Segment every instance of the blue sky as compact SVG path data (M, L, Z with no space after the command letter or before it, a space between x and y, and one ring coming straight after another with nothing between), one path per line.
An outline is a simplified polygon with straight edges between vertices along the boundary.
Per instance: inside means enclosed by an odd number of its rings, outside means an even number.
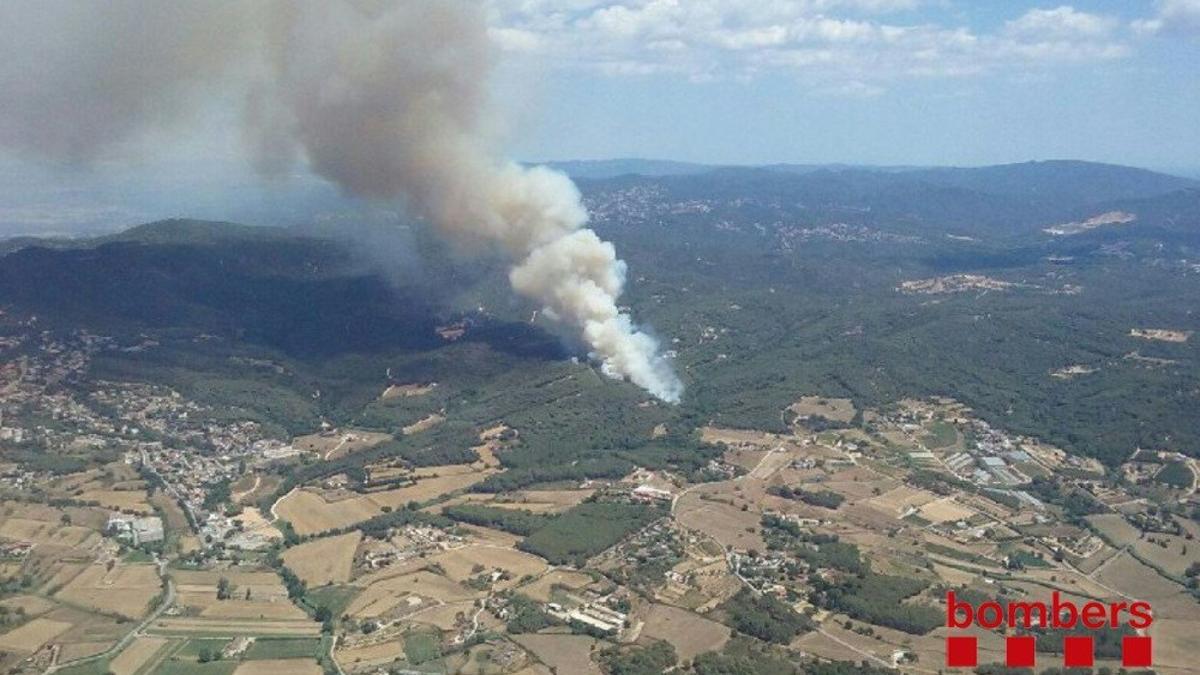
M775 1L631 0L627 2L495 0L491 4L493 33L506 52L498 96L502 101L523 83L528 100L516 104L510 145L522 157L585 158L639 156L728 163L835 162L882 164L980 164L1067 157L1163 168L1196 168L1200 158L1200 0L1052 3L994 1L850 0Z

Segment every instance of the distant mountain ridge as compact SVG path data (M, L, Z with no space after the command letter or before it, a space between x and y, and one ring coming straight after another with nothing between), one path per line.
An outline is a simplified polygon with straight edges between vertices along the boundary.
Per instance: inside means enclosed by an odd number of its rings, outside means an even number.
M549 165L572 173L586 197L596 198L638 186L654 187L665 199L678 202L704 201L727 210L740 203L735 217L814 225L845 223L899 230L916 235L945 233L968 236L1024 237L1060 223L1082 220L1125 205L1154 218L1139 217L1136 228L1150 221L1162 224L1178 235L1196 233L1193 208L1200 181L1138 168L1071 160L1041 161L979 167L857 167L846 165L774 165L759 167L716 166L657 160L618 159L594 161L553 162ZM172 218L89 239L23 237L0 241L0 256L31 246L54 249L94 247L119 242L150 244L207 244L236 240L267 240L304 234L304 230L249 226L226 222ZM603 213L596 213L598 222L606 222Z
M97 244L116 242L131 242L161 244L184 243L211 243L229 240L256 239L279 239L287 236L286 232L280 228L256 226L222 221L211 221L191 219L168 219L139 225L113 234L97 237L91 241Z
M1200 181L1143 169L1118 165L1068 160L1052 160L970 168L934 168L905 171L902 175L937 184L996 194L1020 196L1036 200L1043 200L1049 198L1080 202L1099 202L1109 200L1142 198L1200 186Z
M542 162L528 162L529 165L544 165L566 173L574 178L601 179L624 175L662 176L673 175L690 175L708 172L719 167L714 165L666 160L631 158L621 158L604 160L553 160Z
M717 167L703 173L659 176L624 175L601 179L576 179L586 196L603 204L636 186L653 188L662 200L682 205L703 203L713 219L752 220L770 228L772 223L815 226L845 224L882 228L920 236L943 233L994 238L1034 236L1047 226L1097 215L1122 202L1167 199L1173 203L1187 202L1186 196L1168 199L1172 195L1200 189L1200 181L1131 167L1076 161L1046 161L972 168L943 168L767 167ZM1180 226L1186 230L1192 221L1185 210Z
M579 179L594 180L630 175L653 177L696 175L717 172L728 174L744 171L767 171L798 175L806 175L823 172L836 173L898 175L935 184L1001 194L1044 194L1061 189L1065 181L1077 184L1073 192L1094 194L1094 200L1130 198L1200 186L1200 180L1135 167L1078 160L1046 160L970 167L942 166L823 164L780 163L760 165L723 165L634 158L550 161L543 163ZM1047 181L1052 185L1039 190Z
M114 243L169 244L210 244L240 240L259 240L282 239L291 236L285 228L247 225L229 222L192 219L166 219L133 226L114 233L91 237L42 237L23 236L0 240L0 256L25 248L36 247L51 249L72 249L91 248Z

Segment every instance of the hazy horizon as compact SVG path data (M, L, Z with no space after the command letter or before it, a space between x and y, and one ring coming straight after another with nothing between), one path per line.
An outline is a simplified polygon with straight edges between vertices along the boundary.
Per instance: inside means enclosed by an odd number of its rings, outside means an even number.
M246 168L239 173L202 169L185 176L183 165L151 172L128 167L100 172L27 165L19 162L0 162L0 239L21 236L67 237L92 236L116 232L149 222L173 218L226 221L255 225L308 225L316 218L329 218L340 212L381 219L397 218L395 207L384 203L368 203L340 194L332 184L306 173L265 181ZM976 168L1050 161L1085 161L1072 158L1033 159L1001 164L959 165L877 165L842 162L809 162L799 161L747 164L697 162L655 157L605 157L560 159L543 158L520 160L525 164L594 165L634 163L672 165L696 168L699 172L723 168L757 168L775 166L805 166L888 171L936 168ZM1175 169L1116 164L1122 166L1200 180L1200 165Z
M483 68L492 70L481 126L498 156L566 161L641 158L715 165L840 164L859 166L981 166L1051 159L1079 159L1200 178L1200 125L1195 123L1200 90L1200 0L971 3L954 0L811 0L784 3L654 0L485 0L480 3L491 53ZM16 2L0 5L0 86L10 104L0 115L0 232L36 225L46 231L169 214L211 216L287 206L298 188L327 190L313 182L312 158L300 151L275 178L263 178L253 143L246 143L245 94L259 76L253 61L207 64L178 83L153 64L140 76L101 72L102 64L132 57L124 48L97 38L91 29L121 22L122 11L97 13L95 4ZM172 45L198 37L186 17L158 11L142 28L151 47L171 56ZM205 52L213 59L253 41L232 35ZM293 90L297 111L316 98Z

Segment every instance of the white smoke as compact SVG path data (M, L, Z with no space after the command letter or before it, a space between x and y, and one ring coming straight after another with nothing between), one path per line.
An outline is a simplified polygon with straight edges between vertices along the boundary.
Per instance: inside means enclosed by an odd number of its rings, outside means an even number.
M262 3L222 2L161 3L156 0L115 0L111 3L42 1L10 4L0 11L4 25L23 27L39 23L57 29L52 46L20 39L43 58L19 58L20 69L0 65L0 86L6 104L0 108L0 143L67 162L92 158L141 132L179 122L189 107L180 101L215 82L244 91L244 137L255 162L264 171L281 171L300 160L350 193L373 199L402 199L410 210L462 244L499 249L515 263L509 277L515 291L544 306L545 313L575 328L609 377L626 378L664 401L678 402L683 387L651 336L637 329L616 304L625 283L625 267L612 246L586 227L588 217L576 188L565 175L541 167L527 168L496 158L486 140L487 80L494 54L480 5L459 0L309 0ZM186 7L186 17L164 8Z

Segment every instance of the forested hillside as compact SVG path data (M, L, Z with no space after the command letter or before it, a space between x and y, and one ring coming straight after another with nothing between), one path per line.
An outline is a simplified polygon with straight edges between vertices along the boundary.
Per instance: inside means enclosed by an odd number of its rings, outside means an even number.
M701 471L705 456L688 431L707 422L772 430L781 424L780 411L803 393L850 397L861 409L912 396L942 395L962 400L989 421L1116 464L1139 446L1200 452L1200 362L1195 338L1169 342L1134 335L1140 329L1199 330L1195 301L1200 295L1200 194L1181 179L1117 167L1060 163L964 170L861 171L720 170L705 174L601 179L582 183L598 231L615 241L631 272L626 296L635 317L661 336L688 388L681 406L657 405L635 387L605 378L547 321L508 293L501 273L448 254L425 255L410 275L437 278L438 293L380 274L345 242L285 231L186 221L153 224L95 241L22 242L0 260L0 304L11 317L34 315L47 328L147 337L154 348L99 354L91 377L161 382L273 425L282 434L309 431L321 420L393 432L438 411L447 420L419 445L403 439L375 450L433 464L464 453L479 431L502 420L522 430L520 446L502 458L518 482L522 472L572 466L571 475L613 474L635 463ZM379 393L392 382L440 382L430 396L382 400ZM1042 231L1062 223L1086 223L1068 236ZM1110 212L1131 214L1094 226L1087 219ZM648 430L662 424L671 435L648 443ZM1114 195L1088 186L1124 184Z

